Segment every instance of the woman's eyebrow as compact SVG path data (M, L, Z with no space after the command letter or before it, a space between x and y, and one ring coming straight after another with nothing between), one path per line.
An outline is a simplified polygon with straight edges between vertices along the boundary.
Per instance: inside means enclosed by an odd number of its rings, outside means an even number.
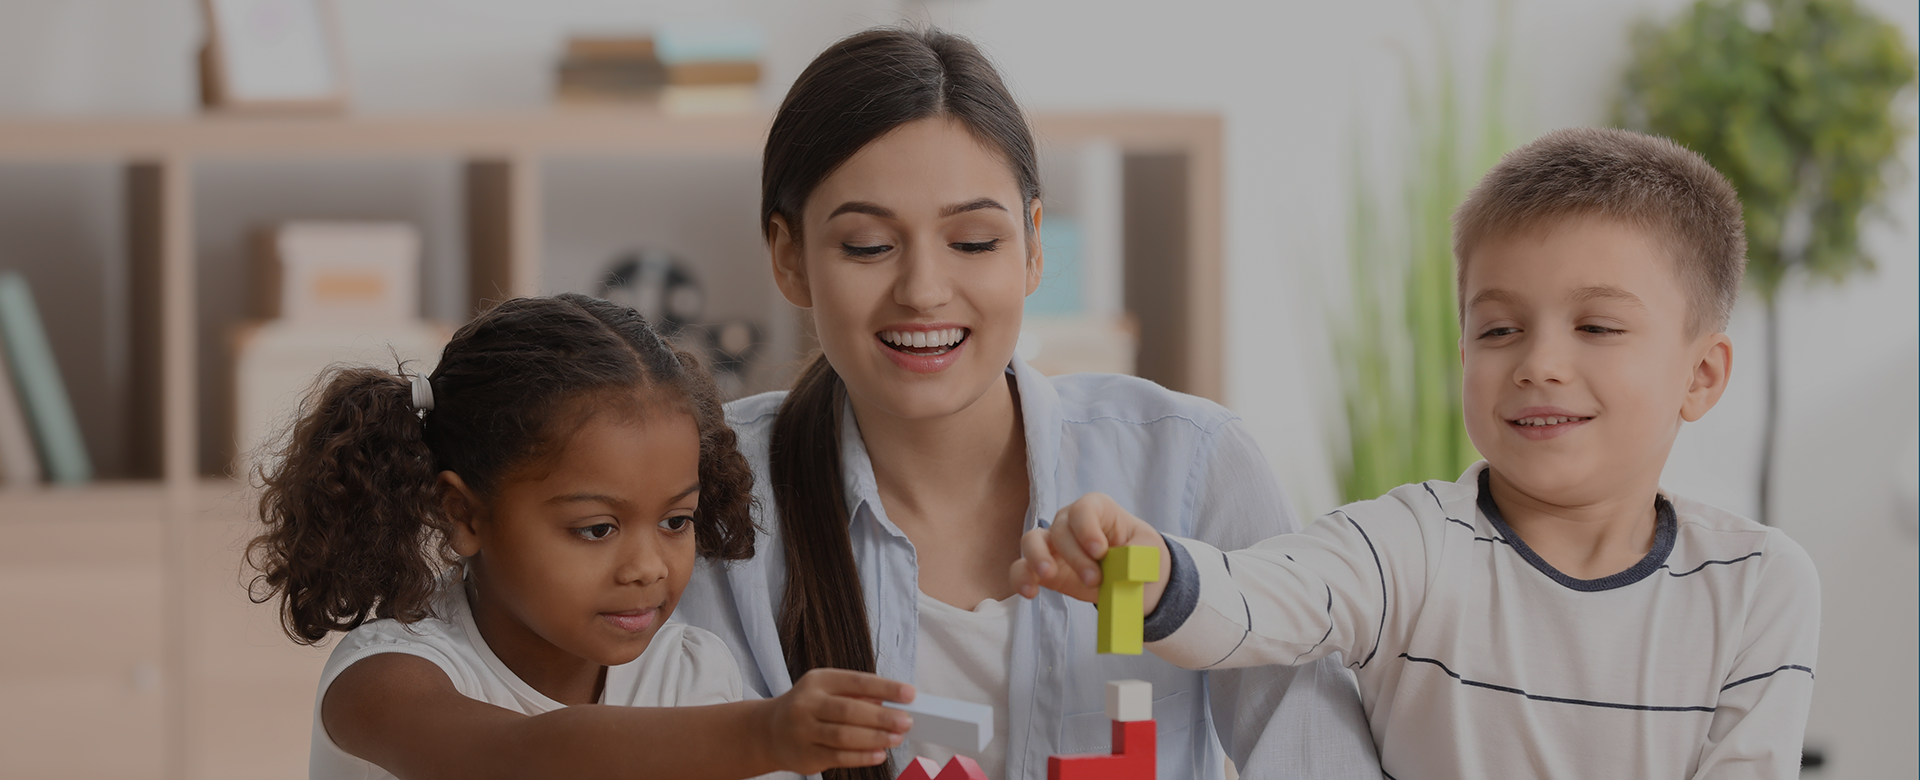
M865 214L885 219L893 219L897 215L891 210L874 203L859 201L850 201L840 205L831 212L827 219L830 220L844 213L856 213Z
M969 202L953 205L943 208L940 213L940 217L950 217L958 214L985 209L995 209L1003 211L1008 211L1003 205L992 199L983 197Z

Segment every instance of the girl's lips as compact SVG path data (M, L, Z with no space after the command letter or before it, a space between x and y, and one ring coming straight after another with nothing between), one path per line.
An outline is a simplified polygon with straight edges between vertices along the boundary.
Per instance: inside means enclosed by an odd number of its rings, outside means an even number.
M639 610L615 613L601 613L601 616L617 628L630 633L638 633L646 630L651 627L658 613L658 608Z
M915 373L930 374L939 372L954 364L970 343L972 333L968 332L957 344L936 354L920 354L895 348L876 335L874 340L878 348L898 367Z

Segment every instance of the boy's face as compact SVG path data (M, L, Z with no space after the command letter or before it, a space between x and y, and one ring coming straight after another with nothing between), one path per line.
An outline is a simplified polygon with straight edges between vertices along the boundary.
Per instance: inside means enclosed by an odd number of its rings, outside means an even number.
M1471 252L1462 285L1465 312L1462 340L1465 422L1471 440L1501 478L1533 499L1560 506L1586 506L1635 490L1654 487L1682 421L1696 420L1712 406L1726 387L1731 345L1724 333L1688 334L1690 301L1665 246L1653 236L1627 224L1603 218L1576 218L1513 235L1491 237Z

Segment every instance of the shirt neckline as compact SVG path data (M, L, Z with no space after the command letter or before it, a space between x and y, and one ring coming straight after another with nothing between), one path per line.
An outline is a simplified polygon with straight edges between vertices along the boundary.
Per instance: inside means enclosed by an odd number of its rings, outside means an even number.
M1555 582L1572 590L1583 592L1597 592L1621 588L1646 578L1664 566L1673 549L1677 533L1677 518L1671 502L1663 495L1655 493L1656 526L1654 542L1648 553L1634 565L1617 573L1594 579L1580 579L1560 571L1538 555L1508 525L1493 499L1490 489L1490 468L1483 468L1478 476L1477 506L1490 521L1498 535L1525 561Z

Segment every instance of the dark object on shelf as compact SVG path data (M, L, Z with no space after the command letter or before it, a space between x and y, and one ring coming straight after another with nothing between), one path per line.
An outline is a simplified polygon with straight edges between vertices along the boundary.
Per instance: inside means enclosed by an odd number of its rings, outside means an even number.
M711 351L715 370L736 375L744 372L763 344L759 327L752 322L741 320L732 320L710 326Z
M613 261L598 290L600 297L634 308L661 334L671 336L680 333L687 325L697 322L704 307L704 294L697 280L682 262L665 251L647 249L624 254Z
M1816 747L1808 747L1803 749L1801 766L1803 771L1811 769L1815 770L1822 769L1826 762L1824 750Z

